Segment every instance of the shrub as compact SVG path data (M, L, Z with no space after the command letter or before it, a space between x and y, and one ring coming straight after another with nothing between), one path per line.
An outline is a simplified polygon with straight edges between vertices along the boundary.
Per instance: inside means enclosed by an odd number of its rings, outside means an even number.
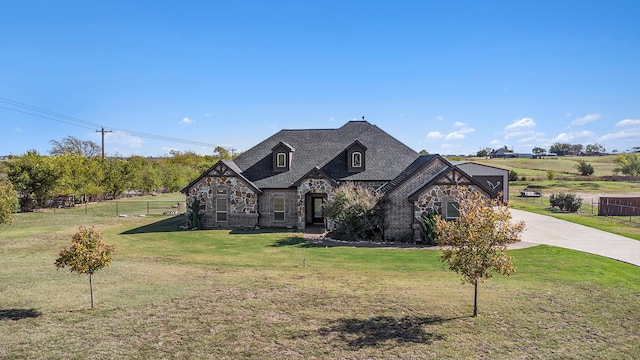
M560 194L552 194L549 200L551 206L569 212L577 212L581 208L582 202L582 198L574 194L558 193Z
M512 170L509 173L509 181L517 181L518 179L518 175L516 171Z
M437 234L436 229L436 218L438 214L436 209L432 209L422 215L421 219L420 228L421 237L424 242L429 245L436 245L437 242L436 239Z
M589 176L593 174L594 173L594 169L592 165L583 160L579 160L578 163L577 169L579 174L583 176Z
M550 180L554 180L556 177L556 172L553 170L547 170L547 179Z
M523 175L520 179L520 181L525 181L528 179L524 176Z
M192 229L197 229L201 228L203 214L200 208L200 199L194 199L189 207L188 215L189 225Z
M334 220L336 224L336 229L344 234L347 240L354 241L360 239L379 237L384 227L384 210L385 206L378 206L381 196L372 190L348 182L336 189L331 200L327 202L324 208L326 215Z

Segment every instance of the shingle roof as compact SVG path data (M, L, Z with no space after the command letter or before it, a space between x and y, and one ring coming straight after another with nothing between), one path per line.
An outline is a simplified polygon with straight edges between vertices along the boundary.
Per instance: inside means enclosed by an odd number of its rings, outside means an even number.
M408 166L418 158L419 154L382 130L366 121L351 121L337 129L282 130L238 156L234 161L244 177L251 181L259 188L288 188L315 167L337 181L389 181L395 178ZM346 150L356 140L366 147L366 171L355 173L348 172ZM294 148L290 170L278 173L273 172L272 149L281 141Z
M445 164L447 161L439 155L435 154L436 155L421 155L412 163L400 172L397 177L392 180L378 189L379 192L385 193L393 189L399 185L418 171L427 164L433 160L437 158L441 159Z

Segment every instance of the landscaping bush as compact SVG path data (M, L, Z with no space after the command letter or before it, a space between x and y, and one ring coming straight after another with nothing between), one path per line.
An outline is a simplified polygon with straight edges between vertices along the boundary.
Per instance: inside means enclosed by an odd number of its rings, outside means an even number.
M518 179L518 173L516 171L512 170L509 173L509 181L517 181Z
M436 229L436 218L438 214L435 208L431 210L422 215L421 219L420 228L420 232L422 240L428 245L436 245L437 243L436 238L437 234Z
M592 165L583 160L579 160L578 163L577 168L579 175L585 176L589 176L593 174L594 173L594 169Z
M380 206L379 202L382 197L370 189L359 186L349 182L336 189L333 195L333 198L328 201L324 208L325 214L336 222L336 230L344 234L345 238L350 241L354 241L360 239L374 239L383 237L382 232L384 228L384 210L385 206Z
M571 212L577 212L581 208L582 202L582 198L574 194L558 193L560 194L552 194L549 200L552 207L560 209L564 211Z

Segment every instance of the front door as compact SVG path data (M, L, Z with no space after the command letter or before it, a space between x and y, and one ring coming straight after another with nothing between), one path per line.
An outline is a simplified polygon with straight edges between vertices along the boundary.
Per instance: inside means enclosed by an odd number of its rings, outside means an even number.
M323 212L323 198L319 197L315 197L313 198L312 199L312 212L313 210L312 220L313 224L322 224L324 223Z

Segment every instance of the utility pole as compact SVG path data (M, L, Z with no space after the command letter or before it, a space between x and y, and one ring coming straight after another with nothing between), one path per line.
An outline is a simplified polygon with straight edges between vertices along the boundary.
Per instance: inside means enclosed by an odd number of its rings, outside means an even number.
M232 148L230 148L231 156L232 160L234 156L234 152L238 149Z
M109 130L110 131L104 130L104 126L103 128L102 126L101 130L96 130L96 132L100 132L101 133L102 141L101 150L102 148L102 160L103 162L105 157L104 146L104 141L105 133L109 133L113 131Z

